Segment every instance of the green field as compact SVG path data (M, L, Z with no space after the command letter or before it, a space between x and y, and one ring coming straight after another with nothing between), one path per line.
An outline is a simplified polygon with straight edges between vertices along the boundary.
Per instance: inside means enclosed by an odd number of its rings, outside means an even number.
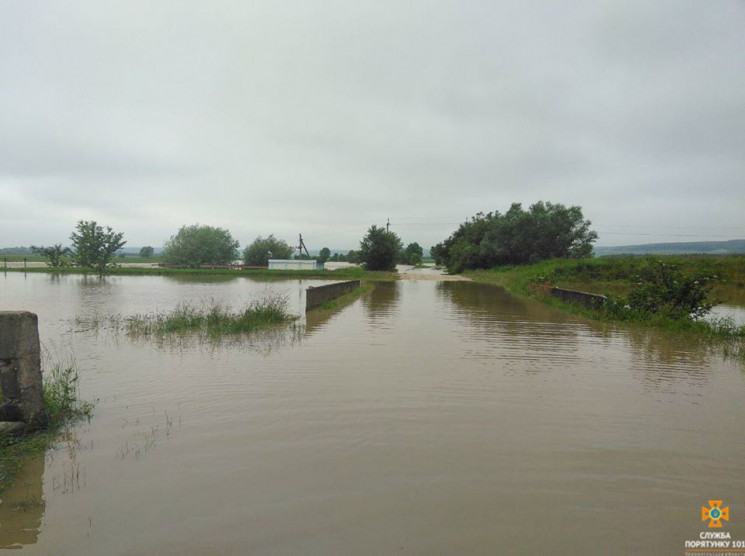
M247 277L269 281L274 280L301 279L346 280L364 280L374 282L396 280L398 276L396 272L375 271L367 271L360 267L352 267L333 270L288 270L248 269L243 270L222 268L214 269L127 267L112 267L107 270L106 275L131 276L164 275L201 276ZM2 262L0 258L0 270L11 272L56 273L61 274L96 274L94 270L78 267L64 267L60 269L54 269L47 267L23 268L1 268Z
M34 254L21 255L13 254L0 254L0 265L4 262L22 262L25 260L28 262L46 262L46 258L40 255ZM147 258L136 256L126 256L124 257L115 257L112 262L115 264L128 263L158 263L163 262L161 257L155 256Z

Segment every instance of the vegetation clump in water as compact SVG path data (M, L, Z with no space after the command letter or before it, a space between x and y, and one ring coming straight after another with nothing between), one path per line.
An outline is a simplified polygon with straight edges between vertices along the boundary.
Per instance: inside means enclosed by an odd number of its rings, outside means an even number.
M287 311L287 296L283 294L268 294L258 300L254 300L241 310L235 311L213 300L209 305L197 306L187 303L181 303L172 312L130 316L123 321L125 331L131 336L159 336L184 333L201 333L212 336L247 333L292 322L296 317Z

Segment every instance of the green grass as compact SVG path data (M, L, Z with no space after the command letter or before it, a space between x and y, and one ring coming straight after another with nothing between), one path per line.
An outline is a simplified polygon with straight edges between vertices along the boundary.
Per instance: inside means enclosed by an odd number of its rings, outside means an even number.
M44 262L47 260L40 255L33 254L23 255L12 255L0 255L0 267L4 261L11 262L23 262L25 258L26 262Z
M556 259L525 266L502 267L489 270L469 271L463 274L481 282L500 285L516 293L527 294L536 283L547 282L554 286L591 292L591 293L624 295L629 293L631 280L643 266L648 265L650 261L663 261L668 264L678 265L687 274L709 273L717 277L712 296L720 302L740 303L745 300L745 255L732 255L730 256L691 256L611 257L577 260Z
M201 333L208 336L217 336L227 334L242 334L290 323L297 318L287 312L287 295L269 294L258 300L252 302L241 310L235 311L214 301L210 305L196 306L186 303L179 304L173 311L126 317L122 322L125 331L131 337L154 336L189 333Z
M66 365L55 361L43 374L43 387L45 402L49 417L48 423L44 429L23 436L8 436L0 438L0 494L9 486L27 459L44 452L56 444L62 430L67 424L83 418L90 419L94 404L80 400L78 391L79 375L74 362Z
M147 258L138 256L129 256L129 255L123 258L119 257L116 257L111 261L117 264L126 263L149 263L156 264L164 262L163 258L159 256L155 255L151 257Z
M552 260L525 266L504 267L488 270L467 271L463 274L477 282L501 286L514 294L533 298L560 309L589 319L610 322L622 322L627 325L660 328L674 333L695 335L699 339L704 338L716 344L728 354L745 358L745 328L726 320L710 321L677 320L653 315L636 315L633 319L620 318L609 311L587 309L577 305L563 302L548 294L552 286L611 296L623 296L629 293L632 279L644 265L658 261L678 265L685 274L709 273L716 276L716 284L709 297L716 302L741 304L745 297L745 255L725 256L665 256L643 257L608 257L597 259L573 260Z
M23 262L24 258L28 262L46 262L47 259L41 255L35 254L20 255L16 254L8 254L6 255L0 254L0 267L6 259L9 262ZM127 263L159 263L164 261L161 257L155 256L147 258L136 256L127 256L125 257L113 257L112 262L116 264ZM65 259L69 262L72 260L70 256L66 256Z

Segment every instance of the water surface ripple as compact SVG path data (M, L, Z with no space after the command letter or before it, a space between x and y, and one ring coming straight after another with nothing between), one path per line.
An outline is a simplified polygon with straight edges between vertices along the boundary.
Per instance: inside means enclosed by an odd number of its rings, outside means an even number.
M730 506L732 538L745 538L745 479L742 474L745 379L742 366L698 345L658 333L593 324L511 296L498 289L464 282L405 281L384 284L333 317L265 338L214 345L195 342L161 345L75 325L82 320L112 313L131 314L215 299L236 306L267 288L288 293L294 311L301 314L303 288L321 282L256 282L240 277L216 282L149 277L92 277L0 274L0 309L29 309L39 314L42 340L51 351L73 353L81 373L81 396L99 400L92 421L74 428L53 451L27 465L16 486L0 501L0 546L21 546L29 554L511 554L683 553L684 542L705 529L699 508L720 497Z

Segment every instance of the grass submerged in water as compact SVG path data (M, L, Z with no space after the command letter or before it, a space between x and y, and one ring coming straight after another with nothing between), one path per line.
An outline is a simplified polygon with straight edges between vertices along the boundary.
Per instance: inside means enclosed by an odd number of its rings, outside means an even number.
M73 358L70 362L52 361L43 371L43 391L48 417L47 425L42 429L29 434L17 436L10 435L0 438L0 494L11 484L26 460L31 457L44 452L55 445L65 427L81 419L91 419L94 403L79 400L79 374ZM46 359L51 359L47 352Z
M241 310L235 311L213 300L207 305L197 306L187 303L181 303L172 312L137 315L125 318L122 324L127 334L133 337L150 336L162 336L172 334L201 333L210 336L216 336L228 334L242 334L278 326L292 322L296 317L287 311L287 296L283 294L270 294L251 302Z

